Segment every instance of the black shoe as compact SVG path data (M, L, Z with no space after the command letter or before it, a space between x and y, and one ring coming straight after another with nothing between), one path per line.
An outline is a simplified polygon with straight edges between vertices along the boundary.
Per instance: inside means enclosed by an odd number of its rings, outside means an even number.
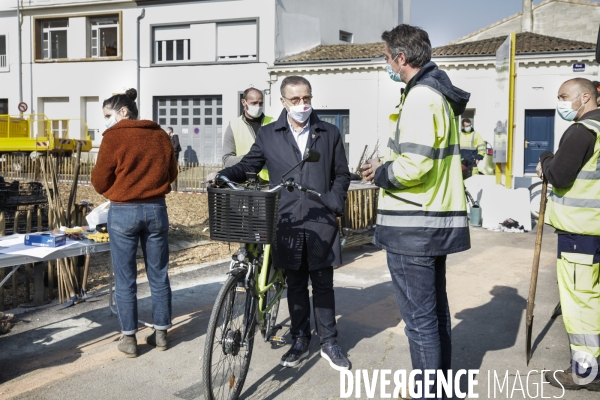
M299 364L302 359L309 356L309 342L305 339L301 338L297 338L292 345L289 351L284 354L281 359L280 364L285 367L293 367Z
M559 370L555 371L549 371L545 373L545 378L551 385L561 389L563 388L566 390L575 390L586 389L589 391L600 391L600 379L596 379L589 383L584 385L580 385L573 380L572 370L570 366L567 370L563 371Z
M332 368L339 371L348 370L350 366L348 358L342 354L341 348L337 344L327 343L321 347L321 356L327 360Z

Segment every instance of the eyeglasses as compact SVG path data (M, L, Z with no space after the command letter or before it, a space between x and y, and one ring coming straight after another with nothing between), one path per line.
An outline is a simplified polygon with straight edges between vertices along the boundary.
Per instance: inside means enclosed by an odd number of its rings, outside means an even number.
M296 105L300 104L300 101L303 101L303 104L310 104L313 96L311 94L310 96L300 97L295 97L290 99L285 97L282 97L285 99L289 101L294 105Z

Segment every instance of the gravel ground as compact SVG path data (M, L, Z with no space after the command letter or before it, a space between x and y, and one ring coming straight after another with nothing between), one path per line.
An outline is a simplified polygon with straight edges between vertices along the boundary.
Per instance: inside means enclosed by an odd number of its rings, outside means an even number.
M183 267L227 258L237 248L236 244L211 241L209 237L208 226L207 197L201 194L172 193L166 196L170 226L169 237L170 249L170 269L177 269ZM110 253L92 254L87 286L89 291L98 290L108 284L109 259ZM77 193L76 203L86 200L97 206L108 200L96 193L92 186L79 186ZM19 303L25 303L25 273L22 267L17 275L20 283L18 290ZM4 301L5 309L11 309L13 292L9 280L4 287ZM60 193L63 204L67 204L70 189L69 185L60 185ZM141 250L138 254L138 276L143 277L145 273Z

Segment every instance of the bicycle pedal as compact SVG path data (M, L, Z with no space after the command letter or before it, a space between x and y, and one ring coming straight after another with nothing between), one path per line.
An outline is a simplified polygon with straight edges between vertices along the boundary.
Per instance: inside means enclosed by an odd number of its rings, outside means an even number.
M284 339L280 337L275 336L271 336L268 341L271 343L281 345L285 345L286 343L285 339Z

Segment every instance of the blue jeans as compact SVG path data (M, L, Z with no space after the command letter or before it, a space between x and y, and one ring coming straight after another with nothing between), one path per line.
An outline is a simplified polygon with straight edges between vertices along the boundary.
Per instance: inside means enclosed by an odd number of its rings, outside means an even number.
M409 340L410 352L413 370L441 370L444 374L451 369L451 322L446 290L446 256L428 257L420 257L408 256L387 252L388 265L401 315L406 325L405 332ZM437 390L435 384L429 388L429 392L435 394ZM417 375L416 381L421 381L421 388L423 384L423 375Z
M108 229L110 237L111 256L115 275L115 297L118 315L123 334L131 335L136 333L138 324L137 295L137 287L136 282L137 270L136 255L139 242L141 243L147 275L151 292L153 324L156 330L165 330L171 327L171 316L172 312L171 301L172 296L168 274L169 251L168 246L168 232L169 224L165 200L145 203L111 203L108 215Z

